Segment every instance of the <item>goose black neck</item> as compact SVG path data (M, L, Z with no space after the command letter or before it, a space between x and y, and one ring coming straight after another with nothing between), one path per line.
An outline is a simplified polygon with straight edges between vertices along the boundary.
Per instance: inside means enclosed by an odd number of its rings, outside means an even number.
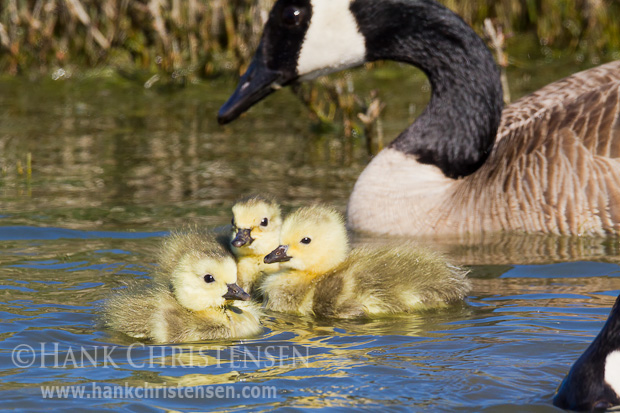
M490 52L480 37L458 16L432 0L356 0L351 5L351 9L366 40L367 60L393 60L411 64L426 72L432 87L431 99L425 110L412 125L391 143L390 147L405 153L415 155L420 162L438 166L447 177L454 178L466 176L476 171L485 161L491 152L500 122L503 103L503 97L499 71Z

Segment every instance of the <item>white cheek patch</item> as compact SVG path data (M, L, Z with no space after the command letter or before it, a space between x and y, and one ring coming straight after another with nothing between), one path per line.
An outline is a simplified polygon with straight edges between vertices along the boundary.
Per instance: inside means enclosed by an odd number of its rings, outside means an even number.
M616 350L611 353L606 357L605 364L605 376L604 380L614 391L620 398L620 350Z
M364 62L366 53L364 36L359 32L354 16L349 9L351 0L311 0L312 8L312 17L300 53L297 66L298 75L305 80L317 77L323 74L334 72L358 65Z

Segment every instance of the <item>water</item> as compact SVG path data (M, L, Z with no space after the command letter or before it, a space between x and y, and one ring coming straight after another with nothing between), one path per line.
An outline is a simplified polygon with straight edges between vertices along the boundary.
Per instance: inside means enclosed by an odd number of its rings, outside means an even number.
M267 410L275 407L436 411L538 412L553 411L550 400L566 371L600 330L620 289L620 254L617 239L517 235L487 238L483 241L432 240L432 245L453 261L470 267L474 289L465 303L445 311L364 321L331 321L267 314L264 335L248 340L197 343L155 347L97 327L97 307L110 291L135 278L146 278L152 270L160 238L171 229L192 222L211 227L227 224L232 202L243 194L266 191L280 198L286 210L315 201L329 202L343 210L354 181L367 162L362 141L348 145L337 130L321 135L312 134L310 118L288 91L279 92L231 126L218 127L214 115L234 85L221 79L179 90L147 90L130 82L105 77L35 82L5 79L0 84L0 274L2 278L0 312L0 396L3 408L152 411ZM385 136L393 137L406 125L412 101L418 113L428 98L424 78L390 64L375 71L370 86L361 81L359 87L379 88L390 109L384 115ZM578 68L549 63L510 74L515 96ZM44 399L41 386L72 386L72 397ZM356 242L383 243L381 238L356 237ZM394 92L406 87L415 92L404 97ZM364 71L357 71L354 79L367 79ZM28 156L32 161L32 175L27 172Z

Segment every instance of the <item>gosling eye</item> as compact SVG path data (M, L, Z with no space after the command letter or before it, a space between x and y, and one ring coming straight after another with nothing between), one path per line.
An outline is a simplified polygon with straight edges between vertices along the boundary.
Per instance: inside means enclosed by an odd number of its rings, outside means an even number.
M285 26L292 27L299 26L304 19L306 14L304 10L296 6L286 6L282 11L280 17L281 17L281 21Z
M210 274L205 274L203 278L206 283L211 283L215 281L214 276Z
M232 228L236 228L236 226L234 218L234 216L231 220L231 225L234 227Z
M261 226L265 227L268 226L269 220L268 222L268 218L263 218L260 223L260 227Z
M312 240L308 237L304 237L300 242L304 244L309 244L311 241Z

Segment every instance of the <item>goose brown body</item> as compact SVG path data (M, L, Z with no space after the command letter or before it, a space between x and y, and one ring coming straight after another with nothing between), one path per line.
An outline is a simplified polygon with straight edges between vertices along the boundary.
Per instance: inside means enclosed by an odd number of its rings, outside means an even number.
M455 180L442 176L431 166L418 163L414 157L388 148L373 159L356 184L349 203L349 222L352 227L368 231L395 234L459 234L505 231L543 232L563 234L612 234L620 231L620 62L613 62L577 74L552 84L510 105L504 110L496 144L486 162L474 174Z

